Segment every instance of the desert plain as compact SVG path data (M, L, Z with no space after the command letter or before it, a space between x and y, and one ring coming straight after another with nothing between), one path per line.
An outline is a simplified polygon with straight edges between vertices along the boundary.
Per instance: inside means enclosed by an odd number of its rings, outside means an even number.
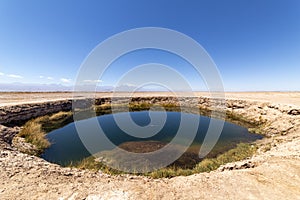
M242 161L227 164L212 172L169 178L154 179L149 177L130 175L109 175L99 171L91 171L72 168L64 168L46 161L40 158L22 153L12 147L8 140L3 139L8 132L12 129L17 132L19 128L0 126L0 143L4 144L0 146L0 199L300 199L300 92L230 92L225 94L226 100L230 101L232 105L229 109L242 115L246 115L250 120L259 117L267 121L269 125L263 130L267 131L269 145L267 150L262 146L254 156ZM0 109L26 104L29 105L38 103L59 101L73 98L73 94L61 92L55 93L13 93L5 92L0 94ZM141 97L162 96L171 96L175 94L165 92L138 92L133 95ZM110 97L112 93L95 93L96 98ZM209 94L204 92L197 92L196 96L209 98ZM79 99L85 95L76 94ZM235 106L236 102L240 106Z

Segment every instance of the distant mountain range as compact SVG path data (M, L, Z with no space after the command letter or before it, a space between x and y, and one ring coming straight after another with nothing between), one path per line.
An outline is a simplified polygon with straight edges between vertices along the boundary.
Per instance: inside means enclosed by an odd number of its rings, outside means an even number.
M65 91L73 91L74 87L75 86L68 86L60 84L41 84L21 83L0 83L0 92L28 92L46 92ZM115 88L112 86L99 86L95 89L97 89L97 91L111 91ZM80 90L85 91L89 91L91 90L89 86L88 85L84 85L80 87Z
M17 82L15 83L0 83L0 92L45 92L66 91L72 91L74 90L74 86L68 86L60 84L41 84L25 83L21 83ZM117 87L111 86L97 86L96 91L99 92L108 92L113 91L116 89L118 91L131 91L135 89L135 86L126 84L127 85L122 85ZM85 91L95 91L95 88L90 85L86 84L88 85L82 85L77 87L76 90ZM148 88L138 89L138 91L166 91L161 88L157 87L152 87L154 88Z

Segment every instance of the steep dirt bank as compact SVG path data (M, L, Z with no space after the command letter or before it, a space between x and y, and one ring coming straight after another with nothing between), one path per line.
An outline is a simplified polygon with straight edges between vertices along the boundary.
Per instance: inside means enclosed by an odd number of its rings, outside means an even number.
M0 199L56 199L60 197L74 199L160 199L233 199L299 199L300 193L300 111L299 106L246 100L232 99L227 101L227 111L250 122L265 122L259 130L269 136L269 146L261 148L257 155L248 160L224 166L213 172L198 174L186 177L177 177L170 179L152 179L127 175L123 176L111 176L98 172L81 171L76 169L62 168L36 157L20 153L10 146L10 140L19 131L19 127L6 127L0 124ZM209 106L210 99L200 97L200 106ZM14 106L0 107L5 114L0 116L7 116L9 110L14 110ZM246 169L230 170L236 168L243 168L242 166L255 167ZM22 116L22 106L17 107L21 111L16 116ZM28 113L35 113L31 111L24 115L28 118ZM29 110L33 107L26 105ZM250 165L243 165L246 163L253 163ZM265 152L266 148L271 150Z

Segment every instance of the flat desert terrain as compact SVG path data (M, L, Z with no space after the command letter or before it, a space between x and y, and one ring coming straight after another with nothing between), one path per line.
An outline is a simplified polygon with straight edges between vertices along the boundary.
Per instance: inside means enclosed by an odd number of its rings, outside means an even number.
M73 97L78 98L87 96L94 97L108 97L112 96L112 92L105 92L74 94L71 92L50 92L52 93L44 92L35 92L31 93L27 92L22 93L18 92L0 92L0 106L21 104L30 103L51 101L68 99L72 99ZM252 101L267 102L285 104L289 104L296 105L300 106L300 92L226 92L225 95L226 99L235 99ZM132 95L135 96L174 96L174 93L168 92L137 92ZM205 92L194 92L194 96L203 96L210 97L209 93ZM117 96L121 96L128 95L128 93L121 93L113 95Z

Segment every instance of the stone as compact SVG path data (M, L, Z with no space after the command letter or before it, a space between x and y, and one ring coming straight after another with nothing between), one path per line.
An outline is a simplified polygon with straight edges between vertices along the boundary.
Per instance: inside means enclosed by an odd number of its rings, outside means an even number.
M290 115L300 115L300 109L292 109L287 113Z

